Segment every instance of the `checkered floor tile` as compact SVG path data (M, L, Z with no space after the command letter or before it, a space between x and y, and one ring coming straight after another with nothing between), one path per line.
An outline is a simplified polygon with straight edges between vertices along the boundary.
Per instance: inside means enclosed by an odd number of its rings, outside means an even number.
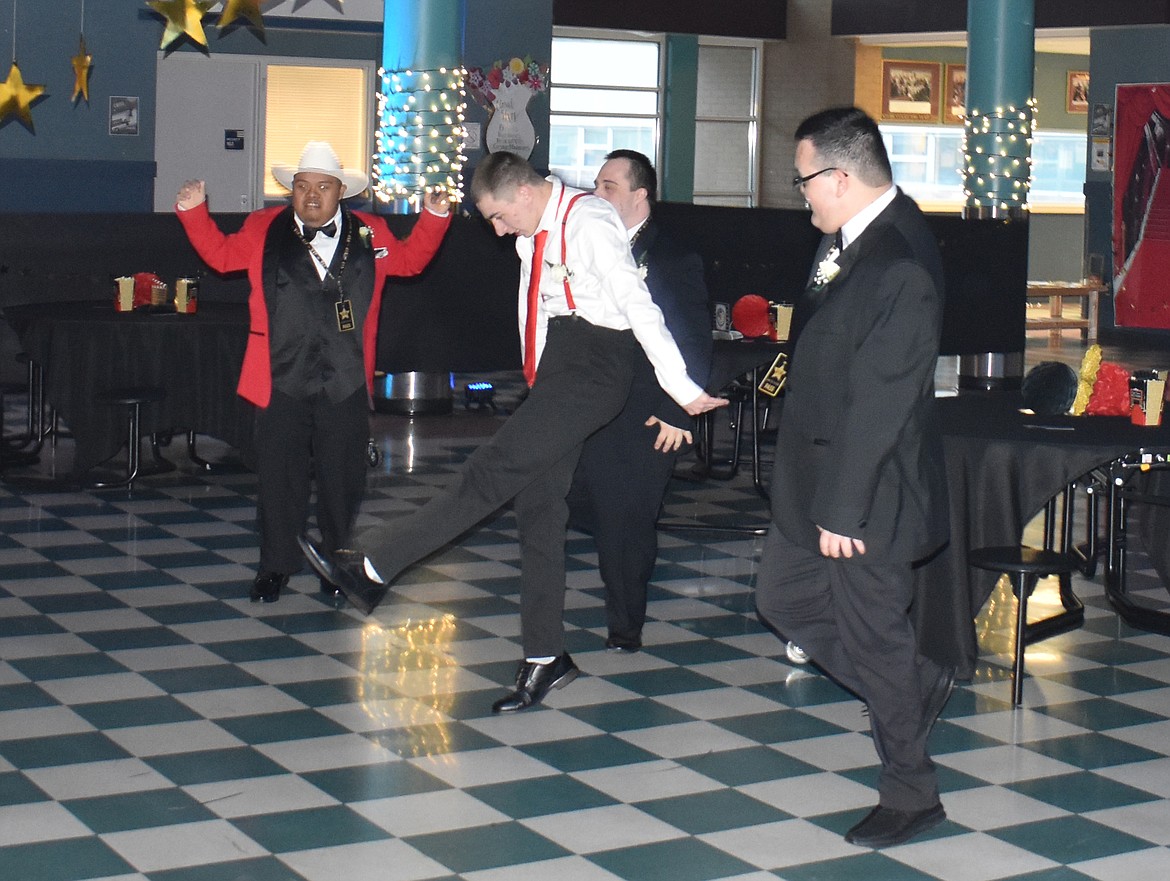
M1170 639L1121 625L1102 597L1100 578L1075 582L1087 605L1085 627L1030 647L1024 708L1009 706L1011 594L1000 590L979 622L983 653L974 681L960 686L931 738L949 820L910 844L879 852L848 846L840 835L875 801L876 759L860 703L809 667L792 667L780 642L756 621L751 594L760 539L747 533L664 530L642 653L606 653L602 592L590 538L571 535L568 646L585 675L532 711L513 718L490 715L519 658L515 519L504 510L462 541L408 572L371 619L321 601L315 578L301 573L276 605L251 605L246 594L256 561L253 475L239 468L212 475L171 474L144 480L135 491L55 492L29 485L0 485L0 878L27 881L409 881L420 879L611 881L851 881L1134 880L1170 874ZM408 512L451 480L462 459L499 422L489 411L458 407L450 417L375 419L384 462L372 476L362 520ZM711 525L763 523L765 506L744 472L729 482L675 480L665 518ZM67 471L69 442L42 456L41 472ZM1167 598L1139 561L1133 586ZM1030 604L1039 616L1055 600L1045 584ZM510 374L497 395L502 410L516 401ZM19 397L9 397L8 429L20 430ZM200 451L210 459L231 453L209 441Z

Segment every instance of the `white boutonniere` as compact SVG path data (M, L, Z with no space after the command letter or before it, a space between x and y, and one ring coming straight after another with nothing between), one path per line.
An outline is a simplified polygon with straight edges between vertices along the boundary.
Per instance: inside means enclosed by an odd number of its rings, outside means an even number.
M819 288L823 287L833 280L840 271L840 267L836 261L841 254L834 246L818 266L814 278L814 285Z
M552 264L545 260L545 264L548 269L549 275L552 280L559 283L567 281L573 277L573 273L564 263Z
M648 252L644 251L638 259L636 265L639 278L644 281L646 279L648 271Z
M358 227L358 235L364 247L368 250L372 247L372 231L368 226L363 225Z

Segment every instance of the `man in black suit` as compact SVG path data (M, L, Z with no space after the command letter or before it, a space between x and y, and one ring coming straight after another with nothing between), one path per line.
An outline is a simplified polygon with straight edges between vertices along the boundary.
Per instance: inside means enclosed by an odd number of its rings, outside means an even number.
M815 114L797 128L794 186L801 190L812 212L812 223L825 234L813 280L796 306L799 329L778 430L772 491L772 522L760 564L756 603L763 619L802 647L829 676L865 700L881 768L878 806L846 834L847 842L882 848L905 841L945 820L934 767L927 751L928 736L952 689L955 672L919 654L908 611L912 597L912 565L942 547L949 535L943 450L935 413L933 382L941 328L943 276L937 245L917 205L893 185L888 157L877 124L857 108L838 108Z
M569 498L573 523L594 535L600 572L605 588L608 636L606 645L611 651L634 652L641 648L648 586L658 552L656 521L681 444L692 443L690 416L661 389L649 360L640 353L630 393L620 415L585 441ZM698 386L705 386L709 375L713 343L709 307L701 257L676 245L655 222L651 211L657 190L657 176L649 158L631 149L611 152L596 176L594 193L615 206L629 236L633 258L685 361L688 375Z

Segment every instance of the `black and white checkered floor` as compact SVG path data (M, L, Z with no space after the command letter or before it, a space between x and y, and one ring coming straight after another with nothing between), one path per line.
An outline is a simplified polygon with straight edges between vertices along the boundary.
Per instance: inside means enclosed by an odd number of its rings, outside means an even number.
M931 739L949 820L917 841L881 852L850 847L840 835L875 801L876 759L860 703L810 668L790 666L780 642L755 620L752 592L759 540L747 534L663 531L643 653L606 653L601 588L589 537L570 537L569 648L585 675L535 710L512 718L490 715L518 661L518 566L513 517L505 511L404 577L371 619L320 602L315 578L299 574L278 604L250 604L245 598L256 560L253 475L239 470L209 477L175 473L142 481L134 492L40 493L0 485L0 878L20 881L411 881L422 879L604 881L776 881L989 881L993 879L1134 881L1170 877L1170 638L1126 628L1103 601L1100 580L1076 582L1087 607L1085 627L1030 648L1024 709L1008 704L1012 599L999 591L978 623L984 652L975 681L958 687ZM372 480L362 519L406 513L443 484L495 421L490 414L457 409L450 417L375 420L386 460ZM674 482L666 508L669 519L761 523L765 506L743 475L730 482ZM1132 578L1160 591L1150 572ZM1032 606L1043 615L1042 588Z

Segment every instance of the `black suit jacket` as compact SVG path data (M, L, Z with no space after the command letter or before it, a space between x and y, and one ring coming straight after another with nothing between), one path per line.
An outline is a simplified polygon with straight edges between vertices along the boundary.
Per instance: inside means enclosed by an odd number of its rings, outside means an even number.
M942 546L949 534L945 470L933 389L942 319L943 273L936 241L915 203L901 192L841 255L837 277L819 289L810 286L799 305L803 325L793 353L778 433L772 492L773 521L789 539L813 550L818 547L817 525L836 533L865 541L868 553L852 560L870 563L918 560Z
M686 363L688 375L698 386L705 387L710 371L713 347L710 311L702 261L698 254L680 248L651 217L633 242L632 253L636 263L645 269L645 281L652 298L662 311L666 324ZM645 415L654 415L678 427L688 426L691 418L660 389L655 393L646 387L643 394L631 394L631 401L646 407L648 397L657 402ZM646 385L647 371L641 368L635 380L635 392ZM651 367L648 377L654 388L659 388ZM650 366L647 360L643 368Z

